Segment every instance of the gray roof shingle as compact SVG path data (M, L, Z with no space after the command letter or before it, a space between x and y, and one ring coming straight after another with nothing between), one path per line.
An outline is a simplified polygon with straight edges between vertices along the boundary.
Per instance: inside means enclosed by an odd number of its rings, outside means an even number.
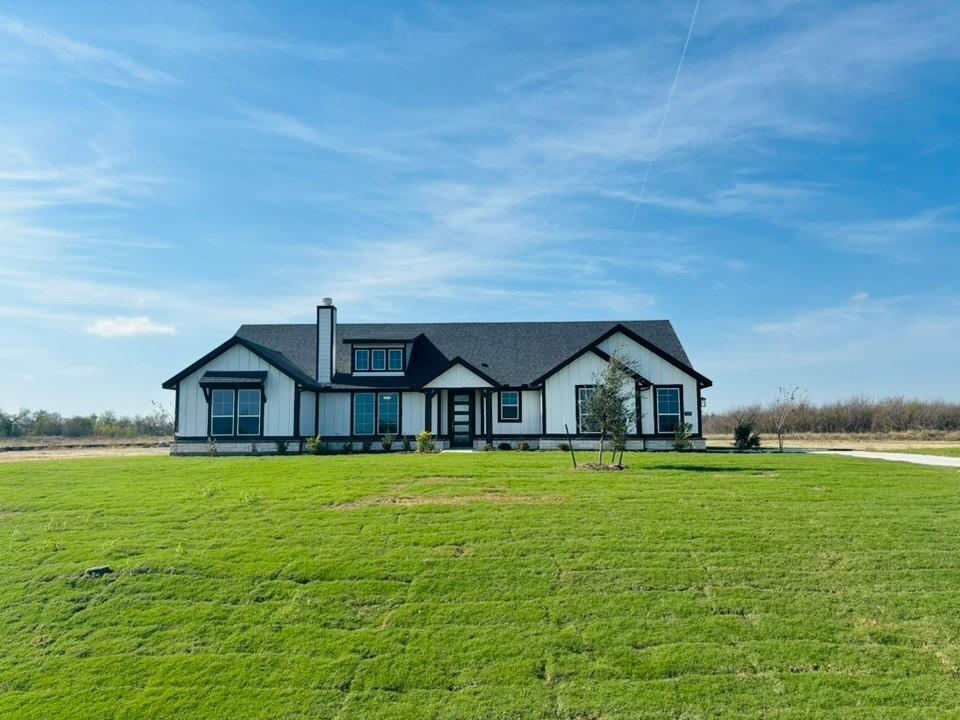
M690 367L690 362L670 322L665 320L643 321L596 321L552 322L391 324L361 324L337 323L336 374L332 385L336 388L418 386L445 369L454 358L460 358L504 385L519 386L533 382L617 326L623 326L682 366ZM238 337L273 351L311 378L316 378L316 326L312 324L283 324L279 325L242 325L236 333ZM381 341L415 339L404 378L388 377L361 378L350 375L350 348L343 340L364 338Z

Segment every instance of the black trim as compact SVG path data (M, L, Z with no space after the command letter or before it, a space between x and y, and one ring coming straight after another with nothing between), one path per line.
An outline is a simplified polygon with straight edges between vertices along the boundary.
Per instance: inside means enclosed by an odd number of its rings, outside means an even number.
M579 384L574 386L575 388L575 395L574 399L575 403L575 425L576 433L578 436L582 435L596 437L600 435L599 431L595 433L582 433L580 425L580 406L579 393L581 388L594 388L595 384Z
M383 346L355 347L351 345L351 350L350 354L351 362L351 375L371 373L403 373L406 371L407 361L406 345L394 346ZM390 352L399 350L401 354L401 369L389 369L389 362ZM366 370L357 368L356 363L356 352L365 351L368 353L368 366ZM384 369L378 370L373 368L373 351L384 351Z
M494 388L503 386L501 383L475 367L460 356L456 356L451 360L441 369L433 375L420 383L416 389L424 388L428 384L458 364L464 367L493 386Z
M276 358L270 357L270 350L237 336L233 336L195 362L166 381L161 385L165 389L174 389L176 384L220 355L235 345L239 344L256 355L291 379L313 387L317 384L315 380L309 377L293 366L286 367L277 363Z
M207 427L208 439L220 440L255 441L263 437L265 413L265 393L259 388L219 387L211 389L215 391L232 391L233 399L232 434L212 434L212 393L208 400ZM258 423L258 432L254 434L239 434L239 390L257 390L260 395L260 405Z
M658 395L657 391L660 389L678 389L679 411L679 417L678 422L685 422L684 408L683 385L679 384L664 384L662 385L656 385L652 386L652 395L654 410L654 431L657 436L662 437L673 437L673 431L667 432L660 432L659 423L659 408Z
M180 383L178 382L175 388L175 402L174 423L173 434L175 440L178 436L179 424L180 392Z
M619 322L592 342L585 346L553 368L531 382L530 385L538 385L561 369L588 352L594 351L599 355L609 360L610 356L598 347L600 343L619 332L698 380L702 387L709 387L713 384L710 379L694 370L693 368L654 345Z
M523 391L518 389L502 389L497 392L498 400L498 423L521 423L522 419ZM517 418L503 418L503 394L506 392L512 392L517 394Z
M302 436L300 426L300 412L301 398L302 388L298 384L295 388L294 409L294 436L298 438Z
M472 447L476 436L476 388L462 388L460 389L447 389L447 429L451 448L457 447L468 448ZM454 397L459 394L466 395L469 399L469 442L465 445L454 445L453 419L454 413L453 409L454 401Z

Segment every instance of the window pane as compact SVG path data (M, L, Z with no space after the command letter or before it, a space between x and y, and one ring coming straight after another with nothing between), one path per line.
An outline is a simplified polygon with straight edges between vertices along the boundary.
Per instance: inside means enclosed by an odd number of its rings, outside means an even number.
M578 389L578 399L577 408L579 423L579 433L592 433L599 432L599 429L587 411L585 405L589 398L593 395L594 387L582 387Z
M258 435L260 431L260 420L259 416L255 416L251 417L238 417L238 435Z
M386 352L382 349L377 349L372 351L372 369L375 371L380 370L384 370L386 366Z
M217 389L212 391L212 414L216 416L233 416L234 390Z
M398 371L403 369L403 353L401 349L391 349L389 352L389 370L394 371Z
M354 396L354 426L353 433L359 435L369 435L374 433L374 393L359 393Z
M513 420L518 419L519 413L519 409L515 406L504 406L501 411L501 415L504 420Z
M211 423L211 433L214 435L232 435L233 431L233 419L231 415L230 417L213 417Z
M259 417L260 413L261 399L261 394L259 390L242 389L238 391L238 415L243 416L255 416Z
M664 433L673 432L679 423L679 415L668 415L666 416L658 416L659 432Z
M355 369L358 370L364 371L369 369L369 350L355 350Z
M399 393L381 393L379 396L379 409L377 429L378 434L385 434L390 433L395 434L399 432Z

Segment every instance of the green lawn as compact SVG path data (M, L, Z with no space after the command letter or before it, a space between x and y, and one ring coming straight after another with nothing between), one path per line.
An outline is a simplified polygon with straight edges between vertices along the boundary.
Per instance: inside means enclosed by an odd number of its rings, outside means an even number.
M573 472L564 453L510 453L465 455L253 458L129 458L0 464L0 718L521 718L960 718L960 470L827 456L664 454L630 455L625 474ZM103 579L81 578L84 568L107 563L117 572Z

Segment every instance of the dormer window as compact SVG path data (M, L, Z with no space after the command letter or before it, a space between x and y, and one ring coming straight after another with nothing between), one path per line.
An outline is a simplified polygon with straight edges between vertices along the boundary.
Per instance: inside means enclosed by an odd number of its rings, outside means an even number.
M393 348L388 350L388 369L391 371L403 371L403 350L400 348Z
M367 349L356 349L354 353L354 371L369 371L370 367L370 351Z
M405 368L405 347L368 347L360 348L354 347L353 352L353 373L368 372L403 372Z

